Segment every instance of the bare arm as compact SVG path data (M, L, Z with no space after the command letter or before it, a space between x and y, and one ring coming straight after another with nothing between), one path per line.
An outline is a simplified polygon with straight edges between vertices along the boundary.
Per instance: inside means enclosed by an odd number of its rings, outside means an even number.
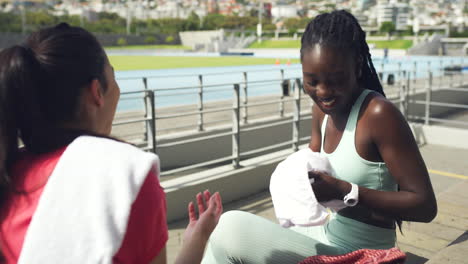
M402 220L412 221L429 222L437 215L437 206L435 197L426 166L420 153L409 126L403 116L392 103L382 98L375 98L370 104L369 122L373 141L377 147L392 176L394 177L400 188L400 192L385 192L362 188L359 189L360 193L359 197L360 203L370 208L383 213L397 217Z
M209 236L207 237L200 235L195 235L190 239L184 242L184 243L174 264L197 264L201 263L201 262L208 239Z

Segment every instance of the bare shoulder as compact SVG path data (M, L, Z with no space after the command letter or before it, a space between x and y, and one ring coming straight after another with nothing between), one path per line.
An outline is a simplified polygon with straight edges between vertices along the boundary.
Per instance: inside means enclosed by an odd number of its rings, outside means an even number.
M400 120L400 121L404 121L404 117L399 110L393 103L383 96L377 93L373 92L366 101L368 101L367 105L363 114L372 122L388 122Z
M368 128L375 139L383 137L387 138L391 138L395 136L401 136L406 137L410 135L411 133L408 123L397 107L390 101L388 99L377 93L372 93L367 100L368 102L363 115Z

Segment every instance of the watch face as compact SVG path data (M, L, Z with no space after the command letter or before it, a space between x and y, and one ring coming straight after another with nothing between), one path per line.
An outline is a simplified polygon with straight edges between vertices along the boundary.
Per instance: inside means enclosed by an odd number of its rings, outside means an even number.
M345 196L343 200L345 205L349 206L350 207L355 206L358 202L358 192L359 190L357 185L352 183L351 182L352 187L350 192Z
M348 206L353 206L357 204L357 200L355 199L351 199L353 198L349 199L348 199L345 201L343 202Z

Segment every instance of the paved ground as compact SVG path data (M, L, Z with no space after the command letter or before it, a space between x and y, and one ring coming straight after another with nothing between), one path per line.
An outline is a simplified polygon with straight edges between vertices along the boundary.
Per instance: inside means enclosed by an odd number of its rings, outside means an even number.
M430 145L420 147L430 173L431 180L437 196L439 212L435 220L429 224L404 222L403 227L403 233L398 233L398 239L397 246L407 253L408 259L406 263L415 264L424 263L431 258L431 263L468 263L468 235L462 236L468 229L468 163L464 162L463 158L468 156L468 150L443 147L441 146ZM265 191L249 198L225 205L225 211L236 209L250 212L275 221L274 211L269 193ZM180 247L183 232L186 221L169 224L170 235L168 246L168 261L172 263ZM446 247L460 237L461 243L451 247L450 253L445 253Z

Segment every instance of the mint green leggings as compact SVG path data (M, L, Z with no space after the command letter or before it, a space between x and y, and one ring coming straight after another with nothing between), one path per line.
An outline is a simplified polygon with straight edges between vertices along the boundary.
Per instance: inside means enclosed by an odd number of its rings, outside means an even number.
M361 248L384 249L395 247L395 230L381 228L369 225L347 218L335 215L325 226L284 228L277 224L256 215L240 211L230 211L223 214L218 225L209 240L202 264L240 263L244 264L279 263L285 264L290 263L296 263L310 256L317 255L331 255L344 254Z

